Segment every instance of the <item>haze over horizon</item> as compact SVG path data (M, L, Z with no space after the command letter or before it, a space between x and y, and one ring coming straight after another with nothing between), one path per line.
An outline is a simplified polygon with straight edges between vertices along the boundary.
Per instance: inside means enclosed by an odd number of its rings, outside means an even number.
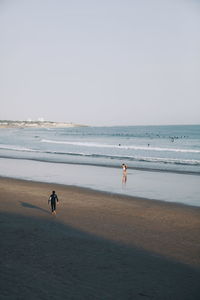
M99 126L125 125L194 124L200 124L200 2L195 0L132 1L128 0L74 1L55 0L15 1L0 1L0 42L2 46L0 50L0 97L1 101L0 120L37 120L41 118L47 121L68 122Z

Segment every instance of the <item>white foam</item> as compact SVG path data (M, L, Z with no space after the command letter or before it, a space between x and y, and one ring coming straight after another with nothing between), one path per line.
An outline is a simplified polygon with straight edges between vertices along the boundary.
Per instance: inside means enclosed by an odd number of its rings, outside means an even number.
M38 152L38 150L36 150L29 148L24 147L15 145L10 145L2 144L4 145L0 144L0 149L12 150L19 151L23 151L34 152Z
M135 161L152 162L156 163L157 162L171 164L194 165L192 166L199 165L200 165L200 160L194 159L181 159L175 158L159 157L143 156L120 154L103 154L95 153L94 151L89 153L79 152L58 151L48 150L49 151L36 150L29 148L24 147L15 145L9 145L3 144L5 145L0 145L0 149L10 150L14 151L31 152L43 153L56 154L72 155L79 156L98 157L122 159L126 159ZM44 142L57 143L61 143L85 146L89 147L89 146L93 145L94 147L98 145L102 147L106 146L102 144L89 143L73 142L72 142L50 141L52 140L41 140ZM143 147L136 147L134 148L140 149ZM108 147L108 146L113 147L113 145L105 145Z
M80 142L64 141L60 141L43 139L41 142L59 144L65 144L77 146L91 147L110 148L126 149L127 150L131 149L134 150L156 151L174 152L191 153L200 153L200 150L188 149L170 148L152 147L129 145L123 145L105 144L96 143L86 142Z

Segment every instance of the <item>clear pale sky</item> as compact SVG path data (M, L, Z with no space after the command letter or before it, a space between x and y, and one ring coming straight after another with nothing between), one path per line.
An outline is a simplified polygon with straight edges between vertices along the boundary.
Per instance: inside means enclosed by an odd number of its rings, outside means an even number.
M72 0L0 0L0 119L25 120L29 118L36 120L41 117L46 120L71 122L92 125L137 125L160 124L200 124L200 1L194 0Z

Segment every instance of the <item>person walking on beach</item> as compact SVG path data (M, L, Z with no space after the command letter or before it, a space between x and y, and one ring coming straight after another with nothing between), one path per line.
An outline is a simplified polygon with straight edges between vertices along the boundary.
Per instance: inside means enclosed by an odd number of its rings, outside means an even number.
M50 201L51 202L51 206L52 214L56 214L56 202L60 202L58 200L57 193L56 195L55 191L52 191L52 193L49 198L48 203L48 205Z

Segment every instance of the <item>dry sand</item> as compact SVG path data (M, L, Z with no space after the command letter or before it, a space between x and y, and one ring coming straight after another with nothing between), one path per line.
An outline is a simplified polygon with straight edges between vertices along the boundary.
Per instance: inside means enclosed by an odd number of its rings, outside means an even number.
M12 179L0 178L0 214L1 236L1 253L0 257L1 269L0 278L1 288L0 299L92 299L170 299L181 300L200 299L200 208L193 207L150 200L96 192L90 190L59 185L32 182ZM54 188L60 199L57 209L57 216L51 216L47 201L50 194Z

